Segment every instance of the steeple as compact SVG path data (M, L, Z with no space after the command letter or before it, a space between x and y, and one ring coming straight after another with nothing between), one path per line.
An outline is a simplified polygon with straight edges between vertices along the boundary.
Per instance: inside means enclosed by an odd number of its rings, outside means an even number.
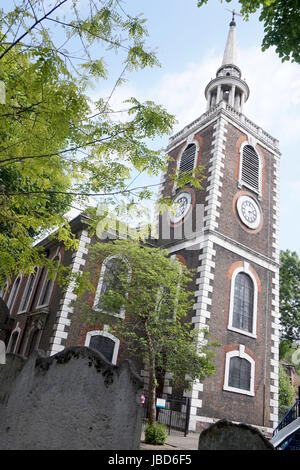
M233 12L233 17L231 22L230 23L230 29L228 35L223 57L222 66L224 65L235 64L236 66L236 24L234 20L234 14Z
M237 111L243 112L243 106L250 94L249 88L245 81L241 79L241 71L237 65L236 52L236 32L235 13L233 10L233 16L229 26L230 27L225 48L221 67L217 71L216 78L210 81L205 90L205 96L207 100L207 109L209 109L217 104L221 101L225 101L229 105Z

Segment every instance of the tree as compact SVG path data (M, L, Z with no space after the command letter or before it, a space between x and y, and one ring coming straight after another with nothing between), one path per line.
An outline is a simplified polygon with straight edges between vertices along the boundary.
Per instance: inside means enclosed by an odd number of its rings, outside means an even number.
M300 24L299 20L300 10L300 0L239 0L241 7L241 13L247 21L250 14L260 10L259 20L264 23L264 36L262 44L262 50L264 51L270 47L275 45L276 52L283 61L290 60L294 62L300 63ZM209 0L198 0L199 8ZM229 3L233 0L225 0Z
M193 304L193 295L188 286L192 279L191 274L177 259L170 259L168 253L158 248L143 246L137 241L127 241L117 240L113 242L98 242L90 249L89 256L93 264L98 266L109 256L113 256L117 264L112 263L106 264L105 276L101 295L96 309L92 309L84 302L80 301L80 311L84 318L94 324L97 320L103 324L108 324L112 332L123 341L130 356L141 359L149 370L149 385L148 390L150 415L149 420L151 425L156 419L156 394L158 370L173 373L172 382L174 387L179 387L182 391L190 386L190 382L211 375L215 370L212 362L213 354L203 332L193 329L191 324L187 319L187 315ZM110 314L119 312L122 308L126 313L126 319L119 319ZM201 346L195 339L202 335ZM186 373L190 377L187 381Z
M291 342L287 340L282 340L280 343L280 359L283 359L289 363L289 364L294 366L295 368L296 373L300 376L300 348L296 346L292 346Z
M126 189L133 169L157 175L164 165L163 151L151 149L151 139L170 132L175 119L160 106L150 101L142 103L133 97L124 104L126 119L118 119L120 110L111 108L110 101L115 89L122 84L127 74L131 71L159 64L154 53L146 48L145 41L147 33L144 17L129 15L118 0L63 0L54 3L49 0L19 0L11 10L0 10L0 80L6 90L6 101L0 105L0 287L21 270L27 274L46 262L43 252L33 244L34 240L56 227L56 237L68 248L76 247L77 242L72 235L65 214L75 204L81 207L90 195L123 193L129 195L134 189ZM119 53L120 72L108 96L99 98L94 104L88 97L89 87L108 78L110 53ZM137 189L133 197L148 196L149 192Z
M296 252L292 252L288 250L280 252L280 309L282 330L281 331L281 339L291 343L296 340L300 340L300 260Z
M283 366L281 364L279 367L279 408L284 411L283 412L290 408L293 405L294 401L294 390L291 384L288 376L285 371Z

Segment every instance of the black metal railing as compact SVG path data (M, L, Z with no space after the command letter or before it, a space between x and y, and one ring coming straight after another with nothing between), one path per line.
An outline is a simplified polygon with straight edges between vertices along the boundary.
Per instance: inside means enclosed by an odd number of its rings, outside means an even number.
M156 408L156 421L165 425L167 429L169 434L187 435L189 426L190 406L190 398L180 399L170 398L166 398L166 403L165 408ZM149 415L149 402L148 397L145 397L144 410L144 419L148 419Z
M274 436L283 428L299 417L300 417L300 399L297 399L295 403L285 415L273 432L273 436Z

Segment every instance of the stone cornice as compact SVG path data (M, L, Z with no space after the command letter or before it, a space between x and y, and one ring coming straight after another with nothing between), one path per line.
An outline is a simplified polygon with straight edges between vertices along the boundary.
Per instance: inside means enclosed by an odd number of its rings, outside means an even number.
M275 153L279 156L281 155L279 148L279 141L249 119L243 114L237 111L229 105L222 101L188 125L169 139L168 146L166 150L167 152L177 144L193 132L198 131L219 115L222 114L229 117L248 133L250 133L258 139L263 142Z
M217 76L217 77L211 80L206 87L204 93L207 100L208 95L208 91L209 92L214 88L219 85L236 85L238 86L242 89L245 94L245 101L247 100L250 94L249 86L248 85L245 81L238 77L234 76Z

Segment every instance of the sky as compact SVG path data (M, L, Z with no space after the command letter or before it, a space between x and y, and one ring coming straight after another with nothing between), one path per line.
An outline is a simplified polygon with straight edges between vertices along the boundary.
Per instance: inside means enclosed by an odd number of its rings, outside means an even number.
M117 108L124 99L134 95L141 100L150 99L165 106L170 113L175 114L177 122L173 134L206 111L204 89L210 79L215 77L216 72L221 63L231 18L231 14L226 8L239 10L238 1L233 1L229 4L215 0L208 0L208 4L198 9L195 0L126 0L122 4L130 14L142 13L147 20L149 35L147 43L156 51L161 66L131 74L127 78L127 83L114 94L111 104ZM262 53L263 26L258 13L250 16L248 23L240 17L236 17L238 64L250 88L250 97L244 107L244 114L274 137L280 141L281 161L281 225L280 248L300 252L300 150L300 65L289 62L282 63L272 48ZM122 64L118 57L114 57L109 64L112 75L112 84L121 72ZM111 86L110 82L94 87L90 94L94 98L107 95ZM156 184L160 178L151 178L142 174L133 185ZM167 147L168 136L153 142L156 147Z

